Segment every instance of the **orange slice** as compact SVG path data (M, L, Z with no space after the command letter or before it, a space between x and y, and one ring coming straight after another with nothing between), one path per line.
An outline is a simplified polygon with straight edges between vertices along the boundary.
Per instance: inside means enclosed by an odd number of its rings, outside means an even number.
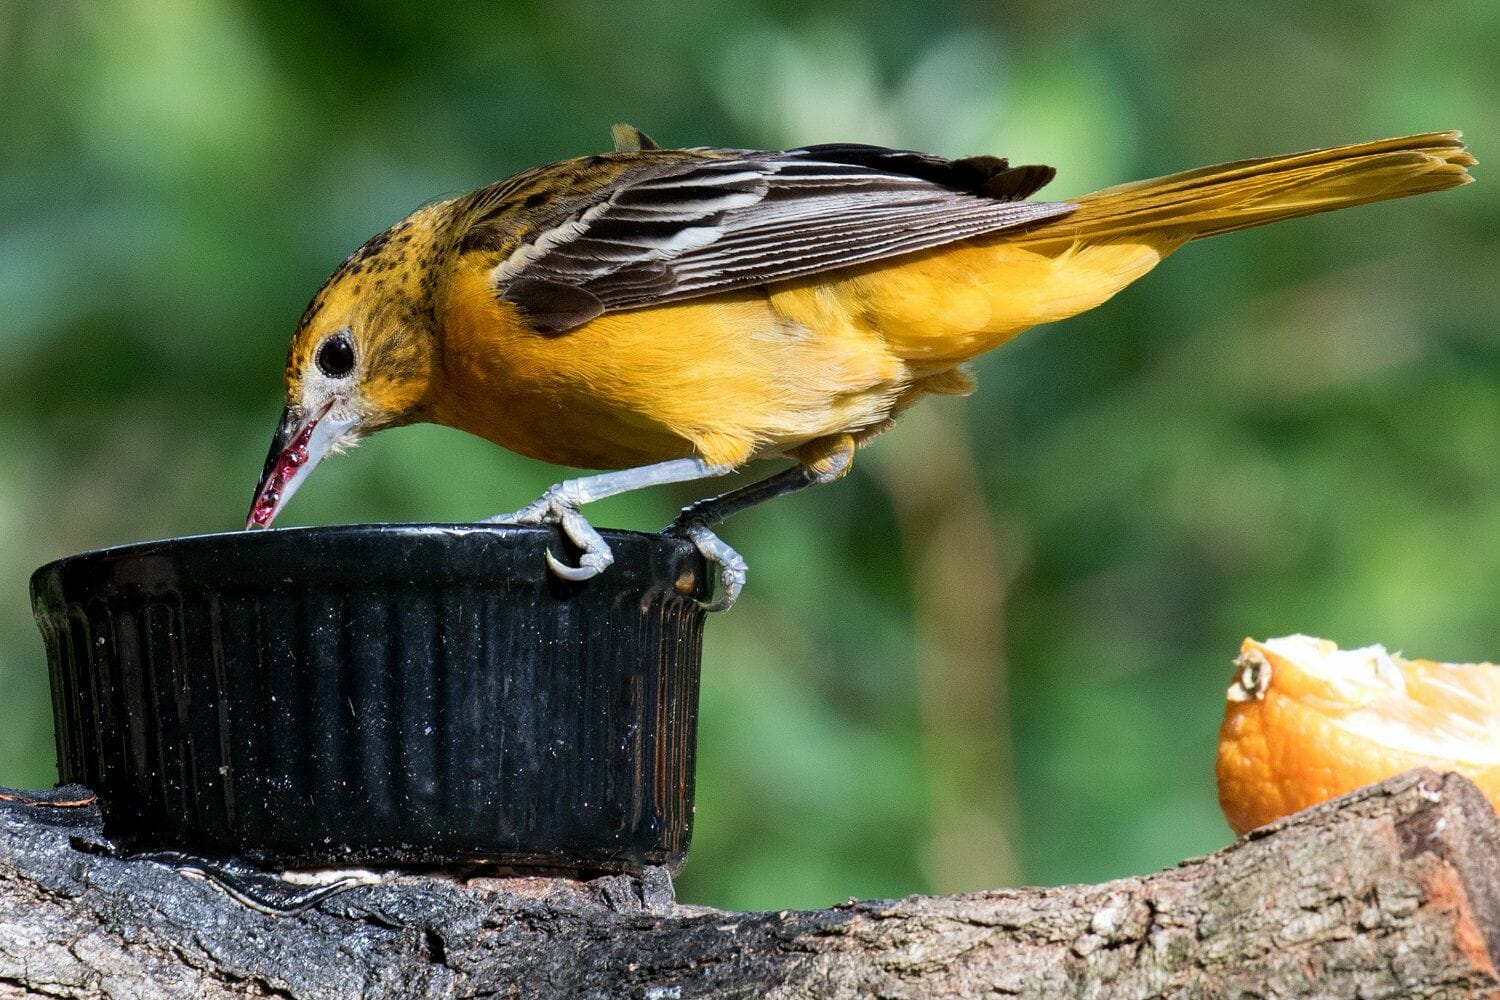
M1293 812L1419 765L1470 777L1500 809L1500 668L1493 664L1453 664L1404 659L1378 646L1342 652L1333 642L1297 635L1264 641L1244 640L1221 729L1216 770L1221 808L1237 835Z

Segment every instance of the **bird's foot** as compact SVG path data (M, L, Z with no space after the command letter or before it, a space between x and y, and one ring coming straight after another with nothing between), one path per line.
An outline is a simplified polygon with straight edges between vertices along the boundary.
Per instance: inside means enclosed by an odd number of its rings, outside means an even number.
M485 523L528 525L558 524L570 540L582 550L577 566L570 566L561 562L548 550L545 557L550 570L559 577L571 581L583 581L596 576L613 563L614 557L609 545L579 510L585 500L574 487L573 481L553 485L537 500L514 512L486 519Z
M702 605L706 611L713 612L728 610L735 603L746 581L748 566L742 556L725 542L707 526L689 516L685 516L668 527L663 533L690 541L704 558L718 567L719 573L720 594L716 600Z

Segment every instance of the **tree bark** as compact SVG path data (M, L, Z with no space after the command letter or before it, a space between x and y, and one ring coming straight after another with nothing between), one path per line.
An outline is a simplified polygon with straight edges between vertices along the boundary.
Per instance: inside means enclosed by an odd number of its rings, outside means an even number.
M694 998L699 997L1500 997L1493 956L1500 945L1500 823L1480 792L1460 777L1416 770L1282 821L1214 854L1156 874L1101 884L850 903L827 910L736 913L675 904L664 872L582 881L403 872L325 895L266 876L248 893L182 874L189 861L112 857L92 808L0 802L0 994L78 997L394 997L461 996ZM251 897L279 892L283 911L257 903Z

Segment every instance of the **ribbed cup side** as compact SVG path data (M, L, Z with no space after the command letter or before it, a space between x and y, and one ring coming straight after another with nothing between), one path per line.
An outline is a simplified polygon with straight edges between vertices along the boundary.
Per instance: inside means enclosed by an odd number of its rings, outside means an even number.
M109 834L134 844L230 854L275 863L448 862L486 860L546 870L634 870L645 864L680 864L690 835L702 610L676 583L703 571L695 554L674 540L612 532L618 563L592 582L565 585L542 570L542 549L561 544L548 529L391 528L301 530L190 539L76 557L42 568L33 579L33 600L51 665L60 773L99 792Z

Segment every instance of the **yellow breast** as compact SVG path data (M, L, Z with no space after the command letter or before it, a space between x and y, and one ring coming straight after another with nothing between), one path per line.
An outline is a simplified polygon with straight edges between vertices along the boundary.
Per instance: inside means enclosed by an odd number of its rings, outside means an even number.
M816 290L804 289L773 296L753 291L607 315L557 336L530 333L515 307L494 295L479 268L455 277L443 311L443 385L434 400L434 419L479 435L518 452L547 461L592 468L617 468L697 454L714 463L738 464L751 458L778 454L822 435L880 423L910 380L910 372L875 329L835 301L820 302Z

